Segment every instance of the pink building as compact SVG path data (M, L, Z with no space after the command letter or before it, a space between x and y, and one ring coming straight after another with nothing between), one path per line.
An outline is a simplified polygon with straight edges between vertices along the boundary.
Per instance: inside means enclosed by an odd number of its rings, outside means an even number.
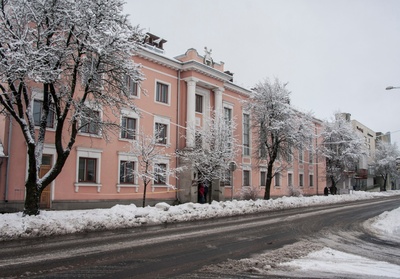
M260 165L250 152L252 141L246 139L251 116L242 110L241 100L246 99L250 91L235 84L231 73L224 70L224 64L214 62L208 52L203 57L194 49L189 49L186 53L171 59L163 55L162 44L166 42L151 34L147 45L139 49L135 62L143 65L143 72L146 78L139 87L132 85L131 95L139 109L138 113L128 109L120 111L120 121L123 126L150 134L154 133L155 128L161 128L165 133L162 144L166 146L166 154L172 153L176 150L194 146L194 138L185 132L192 127L199 128L210 110L219 110L234 117L238 122L236 133L239 140L249 142L249 148L244 148L236 160L238 167L232 174L230 182L220 188L220 194L217 199L239 198L241 187L261 186L260 198L263 194L263 186L265 182L266 166ZM124 132L114 135L108 143L99 136L95 126L89 126L85 131L80 133L61 174L43 191L40 208L63 209L94 208L133 203L141 205L144 184L136 178L126 179L123 174L127 162L134 162L129 166L135 168L135 160L129 152L129 142L135 140L135 136ZM0 211L22 210L25 193L24 184L27 172L27 148L20 129L6 117L0 115L0 191L1 195ZM271 197L290 195L289 185L299 189L306 195L322 194L325 186L325 162L319 162L316 155L306 152L295 152L292 167L275 177L271 190ZM153 204L160 201L172 202L197 202L197 187L192 186L193 170L187 170L179 175L179 179L171 178L167 181L155 181L148 186L147 204ZM55 148L51 141L46 139L41 172L46 172L55 160ZM174 168L179 166L179 160L166 155L157 166L161 168ZM321 124L319 120L315 120L316 130L320 129ZM49 122L48 134L54 133ZM36 105L40 107L40 93L38 93L38 101ZM175 185L177 190L171 189L167 184ZM98 111L98 116L102 117L102 111ZM36 90L33 86L32 93Z

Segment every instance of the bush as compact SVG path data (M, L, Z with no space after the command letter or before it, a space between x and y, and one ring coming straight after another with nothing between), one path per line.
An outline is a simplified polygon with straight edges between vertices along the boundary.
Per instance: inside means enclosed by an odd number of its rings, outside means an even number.
M244 186L241 188L240 195L241 199L246 200L257 200L261 189L257 186Z
M303 196L303 193L301 189L299 188L295 188L294 186L290 186L288 187L289 189L289 196L299 197Z

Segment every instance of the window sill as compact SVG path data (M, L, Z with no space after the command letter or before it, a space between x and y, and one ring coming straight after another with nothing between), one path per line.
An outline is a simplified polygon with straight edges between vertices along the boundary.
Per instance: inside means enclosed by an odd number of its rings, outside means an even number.
M102 135L98 134L94 134L82 132L79 132L78 135L87 137L98 138L102 138Z
M138 192L139 186L140 185L132 184L117 184L117 192L120 193L121 188L136 188L135 191L136 192Z
M102 185L103 184L91 183L76 183L74 184L75 188L75 192L78 193L79 191L79 187L97 187L97 192L99 193L101 189Z

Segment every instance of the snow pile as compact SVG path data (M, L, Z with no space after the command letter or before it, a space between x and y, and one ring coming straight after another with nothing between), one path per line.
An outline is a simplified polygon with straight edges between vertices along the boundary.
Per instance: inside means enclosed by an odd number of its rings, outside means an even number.
M305 257L282 264L280 265L294 267L302 271L312 271L319 272L323 271L326 273L335 274L335 279L340 274L348 275L349 274L354 274L366 276L380 277L400 278L400 266L381 261L375 261L361 256L345 253L326 247L321 250L310 253Z
M0 215L0 240L7 240L24 237L33 237L66 234L99 230L135 227L144 224L157 224L195 220L226 216L230 216L260 212L317 205L329 204L394 195L399 195L400 191L374 192L360 192L362 191L347 195L315 196L307 197L284 197L271 200L241 201L212 202L211 204L205 204L189 203L173 206L163 202L158 204L153 207L148 206L144 208L133 205L117 205L109 209L78 210L68 211L41 211L40 215L22 217L22 213L12 213ZM385 229L390 225L399 224L400 223L391 221L389 225L385 224ZM390 229L398 231L400 227Z

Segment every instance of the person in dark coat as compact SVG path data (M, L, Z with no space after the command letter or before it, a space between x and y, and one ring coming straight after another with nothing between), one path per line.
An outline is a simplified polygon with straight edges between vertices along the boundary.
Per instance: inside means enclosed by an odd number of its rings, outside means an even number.
M198 187L198 201L203 204L205 201L205 195L204 197L205 192L205 188L203 183L200 183Z

